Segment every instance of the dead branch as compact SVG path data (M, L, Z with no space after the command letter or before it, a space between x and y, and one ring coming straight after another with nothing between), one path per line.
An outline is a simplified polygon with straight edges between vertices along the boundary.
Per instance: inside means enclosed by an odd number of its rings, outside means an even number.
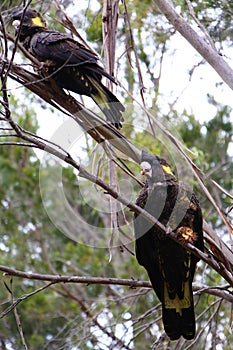
M104 51L105 63L106 71L112 76L114 76L115 52L116 50L116 42L118 19L118 12L119 0L105 0L103 5L102 22L102 27L104 47ZM114 239L115 234L117 234L119 225L118 219L117 208L117 201L111 197L110 198L111 227L111 237L109 241L109 261L111 261L112 255L112 251ZM117 191L119 186L118 185L117 168L116 164L113 159L109 159L108 163L109 167L109 181L110 185L113 189ZM112 82L108 81L107 85L110 91L114 90Z
M26 279L33 280L44 281L51 282L43 288L47 288L53 284L63 283L68 284L72 283L77 284L83 284L87 286L92 284L111 285L119 285L128 287L133 289L138 288L147 288L152 289L151 283L147 281L140 281L133 279L110 278L106 277L80 276L75 276L42 274L22 271L2 265L0 265L0 271L4 272L3 277L8 276L13 276ZM228 290L231 286L226 285L210 287L199 283L193 283L193 291L197 294L208 294L212 295L217 296L230 302L233 302L233 296L232 292ZM37 289L39 290L32 292L35 294L42 289ZM28 295L21 299L21 301L28 297Z
M21 297L17 298L16 300L12 300L12 304L5 310L1 313L0 314L0 319L4 317L10 312L14 309L15 309L17 305L21 302L34 295L38 293L52 285L55 282L49 282L49 283L37 289L30 293L26 294ZM7 289L10 293L11 294L12 292L6 284L4 281L4 283Z

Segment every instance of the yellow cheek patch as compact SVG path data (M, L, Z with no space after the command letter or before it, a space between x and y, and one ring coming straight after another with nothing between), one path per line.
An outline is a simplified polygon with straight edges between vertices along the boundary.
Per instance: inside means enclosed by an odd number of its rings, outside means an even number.
M40 17L34 17L36 18L32 18L32 20L33 24L37 26L44 27L45 26L43 22L41 21Z
M168 174L174 175L170 167L168 166L162 165L163 170Z

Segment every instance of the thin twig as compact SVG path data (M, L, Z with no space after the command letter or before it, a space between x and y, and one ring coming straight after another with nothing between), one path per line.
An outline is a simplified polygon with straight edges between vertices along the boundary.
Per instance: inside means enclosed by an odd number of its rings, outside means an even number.
M8 314L14 309L15 309L17 305L21 302L34 295L38 293L52 285L55 282L53 281L52 281L47 284L37 289L30 293L24 295L20 297L15 300L12 300L12 303L7 309L0 313L0 319L4 317ZM7 287L8 291L9 291L9 286L8 289ZM8 275L10 275L9 273Z

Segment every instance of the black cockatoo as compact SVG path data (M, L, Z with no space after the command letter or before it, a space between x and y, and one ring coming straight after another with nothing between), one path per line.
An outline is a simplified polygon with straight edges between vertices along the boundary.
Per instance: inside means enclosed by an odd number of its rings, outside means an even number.
M16 32L20 30L19 40L30 53L45 65L49 76L51 75L58 85L62 88L72 91L81 95L85 95L91 97L100 108L108 120L118 128L121 127L122 114L124 107L114 95L102 84L101 80L103 75L113 82L115 82L113 78L98 64L98 58L96 54L82 45L66 34L56 31L47 29L46 22L36 10L32 9L28 9L25 13L21 11L13 13L13 22Z
M195 319L192 288L192 283L194 276L196 265L199 259L174 240L167 237L158 229L140 215L135 213L134 218L134 226L136 243L136 256L138 263L146 269L154 290L162 304L162 317L165 331L171 340L177 340L182 336L189 340L195 338ZM178 182L170 167L166 161L154 155L151 155L143 151L141 162L142 174L146 176L146 182L139 195L136 201L137 205L143 208L159 220L165 226L169 226L177 235L179 239L188 241L198 248L203 251L204 247L202 225L202 212L195 194L180 182Z

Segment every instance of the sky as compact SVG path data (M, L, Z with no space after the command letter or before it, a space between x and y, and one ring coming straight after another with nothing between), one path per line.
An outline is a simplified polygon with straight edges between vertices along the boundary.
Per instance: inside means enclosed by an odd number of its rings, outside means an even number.
M192 46L178 33L171 39L171 48L176 51L172 57L165 56L161 82L161 92L168 98L164 102L166 105L172 93L175 96L180 96L175 106L181 113L185 107L188 112L193 112L196 117L201 121L205 121L214 117L216 109L207 102L207 93L214 96L218 102L229 105L233 107L232 100L232 91L224 82L220 88L215 85L223 82L221 78L216 72L208 63L203 64L196 68L189 82L189 71L203 59ZM233 50L227 47L225 54L229 57L233 57ZM226 59L229 65L233 68L233 64L232 60ZM177 69L177 67L182 67L182 69Z

